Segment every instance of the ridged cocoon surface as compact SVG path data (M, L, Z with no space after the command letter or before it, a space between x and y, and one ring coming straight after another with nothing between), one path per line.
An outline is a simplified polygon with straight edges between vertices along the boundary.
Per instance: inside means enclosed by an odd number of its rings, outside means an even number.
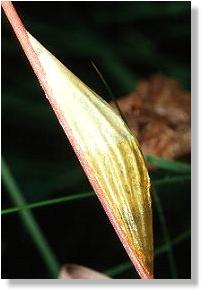
M4 10L38 78L41 85L77 155L94 189L118 235L138 272L142 278L153 278L153 262L152 217L151 200L149 191L150 183L147 170L138 143L121 118L108 104L93 91L82 82L51 54L35 39L26 31L13 6L10 1L3 1L2 4Z
M129 246L131 253L137 257L139 262L148 273L152 274L152 256L153 252L152 241L152 221L151 200L149 192L150 183L147 170L140 150L137 142L119 115L100 97L83 83L29 34L30 41L38 57L40 62L45 71L45 78L51 90L59 111L60 111L72 132L75 142L79 147L89 167L89 171L98 185L97 191L99 198L103 196L102 201L106 201L113 216L116 223L122 231L124 239Z

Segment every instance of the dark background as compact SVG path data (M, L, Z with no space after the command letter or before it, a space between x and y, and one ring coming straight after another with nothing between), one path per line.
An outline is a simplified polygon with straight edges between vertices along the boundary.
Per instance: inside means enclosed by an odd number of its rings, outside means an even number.
M18 2L14 3L29 32L80 78L108 101L107 91L90 63L90 59L96 63L117 98L123 95L135 88L139 79L159 72L178 80L184 88L190 89L190 2L60 2ZM91 188L75 156L42 91L6 18L2 12L2 153L27 201L31 202L89 191ZM33 213L60 263L72 262L80 264L102 271L128 260L128 258L96 197L92 197L67 203L35 209ZM19 218L19 213L2 216L2 278L47 278L51 277L39 253ZM171 239L190 228L190 183L184 182L157 188L167 222ZM178 278L190 278L190 239L185 239L173 247ZM155 259L155 278L171 278L167 254L163 253ZM162 245L164 241L156 209L154 208L155 247ZM3 184L2 189L2 209L14 206ZM133 268L114 276L118 278L138 278ZM162 178L173 174L163 170L158 170L150 174L154 178Z

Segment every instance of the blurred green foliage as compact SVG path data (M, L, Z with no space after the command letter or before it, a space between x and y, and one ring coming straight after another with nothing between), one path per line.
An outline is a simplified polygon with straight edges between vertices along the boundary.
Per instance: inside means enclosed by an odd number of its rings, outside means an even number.
M120 97L135 88L139 79L159 72L177 79L185 88L190 89L190 2L139 2L100 2L15 2L15 6L30 33L35 37L86 83L107 100L110 98L100 79L91 65L90 60L94 61L109 84L116 97ZM22 192L27 203L31 203L86 192L91 189L89 183L82 170L35 77L5 16L2 15L2 152ZM128 258L117 238L96 197L91 197L85 199L36 209L32 212L60 263L73 262L103 271L124 262L127 269L113 275L118 278L137 278L136 274L127 262ZM49 271L44 264L34 244L18 220L18 214L3 216L2 225L2 278L45 278L50 277ZM169 235L169 239L173 240L185 232L189 234L190 222L190 180L182 180L182 174L166 167L151 173L151 178L163 181L177 175L177 181L155 185L161 204ZM177 272L173 274L169 265L168 250L155 258L155 278L190 278L190 239L186 237L172 248ZM154 224L155 246L165 245L165 240L157 210L154 206ZM3 184L2 195L2 208L8 208L14 206Z

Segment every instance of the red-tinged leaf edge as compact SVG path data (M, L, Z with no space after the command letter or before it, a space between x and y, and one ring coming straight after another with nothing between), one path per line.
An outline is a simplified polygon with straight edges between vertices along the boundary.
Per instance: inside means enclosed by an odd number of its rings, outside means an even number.
M92 171L87 162L81 150L80 146L76 143L73 135L71 130L67 124L54 99L51 91L46 81L44 69L41 65L37 55L34 50L30 42L28 37L27 32L14 7L11 1L2 1L2 6L7 17L12 26L15 33L30 63L51 105L56 115L68 138L88 178L102 205L107 215L120 239L134 266L141 278L146 279L152 279L153 275L147 270L137 256L133 253L126 240L125 234L117 223L113 215L110 207L105 200L103 191L94 177Z

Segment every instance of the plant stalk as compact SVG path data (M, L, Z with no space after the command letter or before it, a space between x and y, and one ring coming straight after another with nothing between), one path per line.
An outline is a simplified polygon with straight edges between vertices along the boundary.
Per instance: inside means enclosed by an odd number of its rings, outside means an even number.
M19 213L23 223L27 231L30 235L37 248L43 259L46 266L50 273L53 278L57 278L59 271L60 266L57 259L47 241L43 234L43 233L32 214L30 210L24 209ZM2 157L2 179L5 186L12 200L16 206L26 205L26 202L11 173L5 160Z

